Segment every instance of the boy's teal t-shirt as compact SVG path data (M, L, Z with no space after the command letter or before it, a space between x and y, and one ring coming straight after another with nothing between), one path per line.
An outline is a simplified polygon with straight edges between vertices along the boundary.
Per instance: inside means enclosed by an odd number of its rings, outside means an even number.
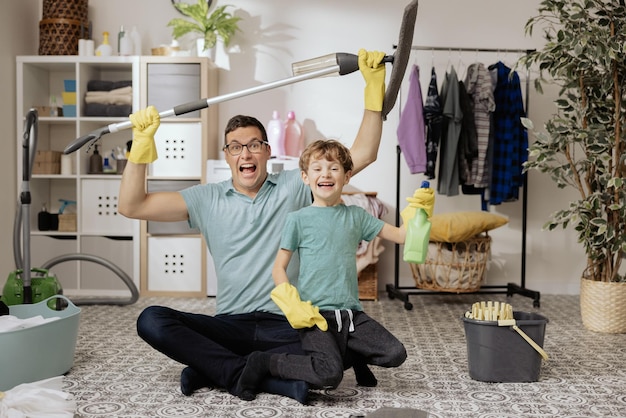
M363 310L359 300L356 260L357 247L362 240L370 241L377 237L385 222L375 217L359 206L340 205L329 207L310 206L288 215L282 236L280 247L298 253L300 261L300 269L297 283L291 282L296 286L303 301L309 301L322 310L349 309Z

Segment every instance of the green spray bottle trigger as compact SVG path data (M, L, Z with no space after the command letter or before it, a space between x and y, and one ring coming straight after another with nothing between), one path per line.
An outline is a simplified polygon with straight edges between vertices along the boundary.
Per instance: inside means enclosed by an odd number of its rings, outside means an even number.
M415 216L410 220L406 226L406 234L403 258L405 262L417 264L424 264L427 254L431 228L431 223L426 212L423 208L417 208ZM427 181L423 181L420 188L430 188L430 183Z

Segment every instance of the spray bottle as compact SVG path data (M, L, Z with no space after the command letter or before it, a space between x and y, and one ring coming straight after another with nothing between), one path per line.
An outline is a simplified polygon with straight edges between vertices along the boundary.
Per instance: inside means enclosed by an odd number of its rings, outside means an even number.
M426 211L422 208L417 208L415 216L410 220L406 226L406 234L403 258L406 262L417 264L424 264L428 251L429 241L431 228L431 224ZM430 188L430 183L424 180L421 185L422 189Z

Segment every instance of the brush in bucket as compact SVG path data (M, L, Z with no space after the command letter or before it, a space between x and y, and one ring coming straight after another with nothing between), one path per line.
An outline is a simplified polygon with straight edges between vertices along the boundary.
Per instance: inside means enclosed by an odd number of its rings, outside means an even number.
M535 313L514 311L511 305L505 303L488 301L473 304L471 310L466 312L462 318L464 325L467 342L469 373L472 379L489 382L529 382L538 381L542 359L547 361L548 355L542 347L543 343L547 318Z

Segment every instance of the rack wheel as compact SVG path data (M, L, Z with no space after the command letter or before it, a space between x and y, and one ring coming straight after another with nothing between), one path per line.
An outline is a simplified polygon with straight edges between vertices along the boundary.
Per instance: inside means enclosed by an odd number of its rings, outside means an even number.
M412 310L413 306L413 304L409 302L405 302L404 304L404 308L407 310Z

